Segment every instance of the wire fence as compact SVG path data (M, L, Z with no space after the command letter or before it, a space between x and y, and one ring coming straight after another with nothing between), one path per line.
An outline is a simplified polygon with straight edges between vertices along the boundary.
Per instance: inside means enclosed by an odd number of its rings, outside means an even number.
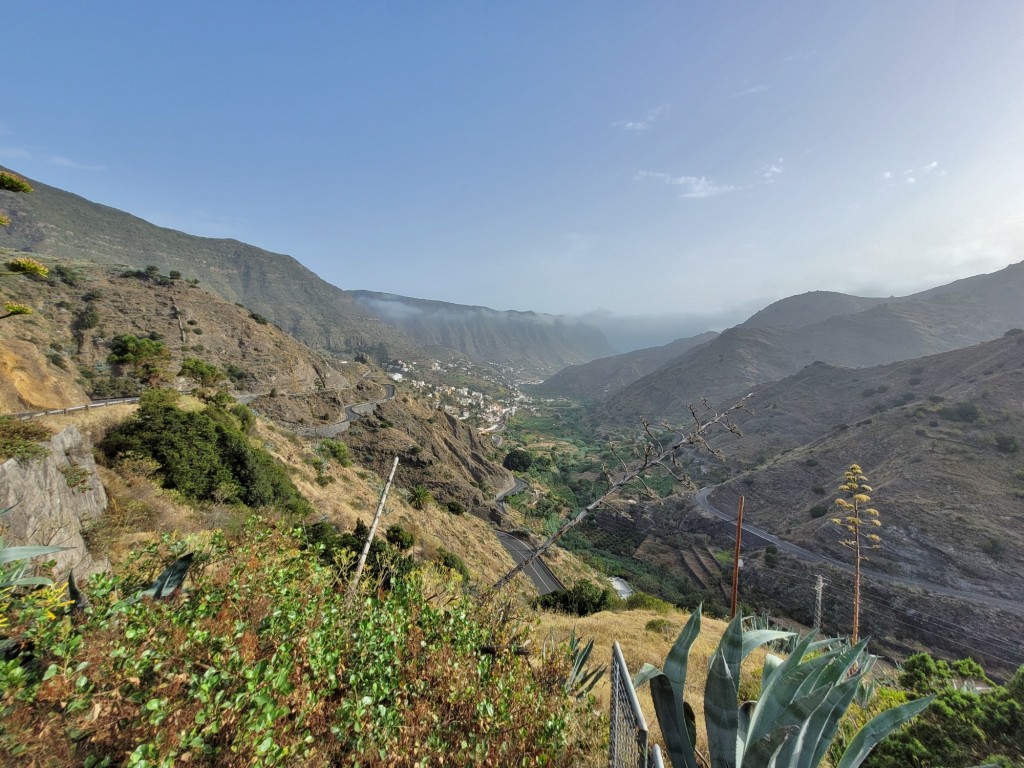
M619 644L616 640L613 644L610 677L611 690L610 709L609 768L662 768L663 764L660 749L656 744L652 751L648 745L649 732Z

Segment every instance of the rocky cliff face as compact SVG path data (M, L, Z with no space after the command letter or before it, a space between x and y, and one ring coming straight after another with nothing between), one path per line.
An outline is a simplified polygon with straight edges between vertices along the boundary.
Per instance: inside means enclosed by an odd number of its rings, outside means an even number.
M104 558L93 557L88 551L83 533L88 524L103 514L107 506L107 497L97 475L90 442L73 426L69 426L52 438L48 445L50 453L47 457L26 462L10 459L0 465L0 509L14 507L1 520L4 542L10 545L54 545L68 548L54 556L58 577L73 568L78 576L104 569L109 565Z

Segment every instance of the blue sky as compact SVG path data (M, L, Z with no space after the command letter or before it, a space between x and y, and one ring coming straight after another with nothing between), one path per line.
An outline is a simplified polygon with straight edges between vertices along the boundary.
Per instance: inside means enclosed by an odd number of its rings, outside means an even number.
M0 162L42 181L191 234L234 238L293 256L333 284L499 308L582 314L602 307L618 316L675 313L721 326L785 295L819 289L868 294L906 293L1024 260L1024 4L1017 2L702 3L684 2L349 3L343 2L33 2L4 8L4 107L0 114Z

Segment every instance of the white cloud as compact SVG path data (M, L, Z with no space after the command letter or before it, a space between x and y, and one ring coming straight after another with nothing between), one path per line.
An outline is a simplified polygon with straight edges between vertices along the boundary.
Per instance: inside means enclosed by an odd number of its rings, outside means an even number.
M28 160L32 158L29 152L23 148L19 147L0 147L0 158L18 160Z
M670 110L670 104L663 104L648 111L641 120L624 120L613 123L613 127L630 131L645 131L650 129L654 123L666 115Z
M696 199L715 196L734 191L736 187L717 183L703 176L699 177L691 176L672 176L666 173L660 172L639 171L634 175L634 179L642 181L650 179L662 182L667 185L683 188L680 194L682 198Z
M883 172L882 177L887 180L892 179L893 175L891 171L887 171Z
M784 174L784 158L780 157L763 168L763 175L766 180L770 182L774 180L774 177Z
M762 85L756 85L734 94L733 95L734 98L739 98L750 95L753 95L765 92L769 90L769 86L761 84Z
M924 172L929 173L937 169L939 165L938 161L934 161L924 166L921 170Z
M916 184L917 180L914 176L910 176L906 178L906 183L909 184Z
M80 163L69 158L61 156L52 156L48 158L48 162L53 165L70 169L92 171L102 171L106 170L106 166Z

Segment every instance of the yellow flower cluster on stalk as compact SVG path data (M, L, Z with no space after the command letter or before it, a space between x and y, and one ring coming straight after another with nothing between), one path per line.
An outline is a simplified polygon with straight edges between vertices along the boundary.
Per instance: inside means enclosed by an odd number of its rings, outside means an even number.
M845 494L847 498L836 498L835 505L846 514L831 519L832 523L842 527L848 536L839 542L854 551L854 601L853 624L851 636L852 642L856 644L859 633L861 562L867 559L863 552L866 549L875 549L880 547L881 537L871 529L881 527L878 510L867 506L872 501L868 493L873 491L859 464L851 464L844 474L844 482L838 489Z
M852 464L844 475L844 482L838 489L846 494L848 498L836 498L835 505L845 512L844 516L832 518L831 522L845 528L850 537L839 542L857 551L858 560L867 559L859 550L879 548L881 539L877 533L861 531L862 526L881 527L878 510L870 507L862 507L872 501L866 492L874 490L867 483L868 479L857 464Z

